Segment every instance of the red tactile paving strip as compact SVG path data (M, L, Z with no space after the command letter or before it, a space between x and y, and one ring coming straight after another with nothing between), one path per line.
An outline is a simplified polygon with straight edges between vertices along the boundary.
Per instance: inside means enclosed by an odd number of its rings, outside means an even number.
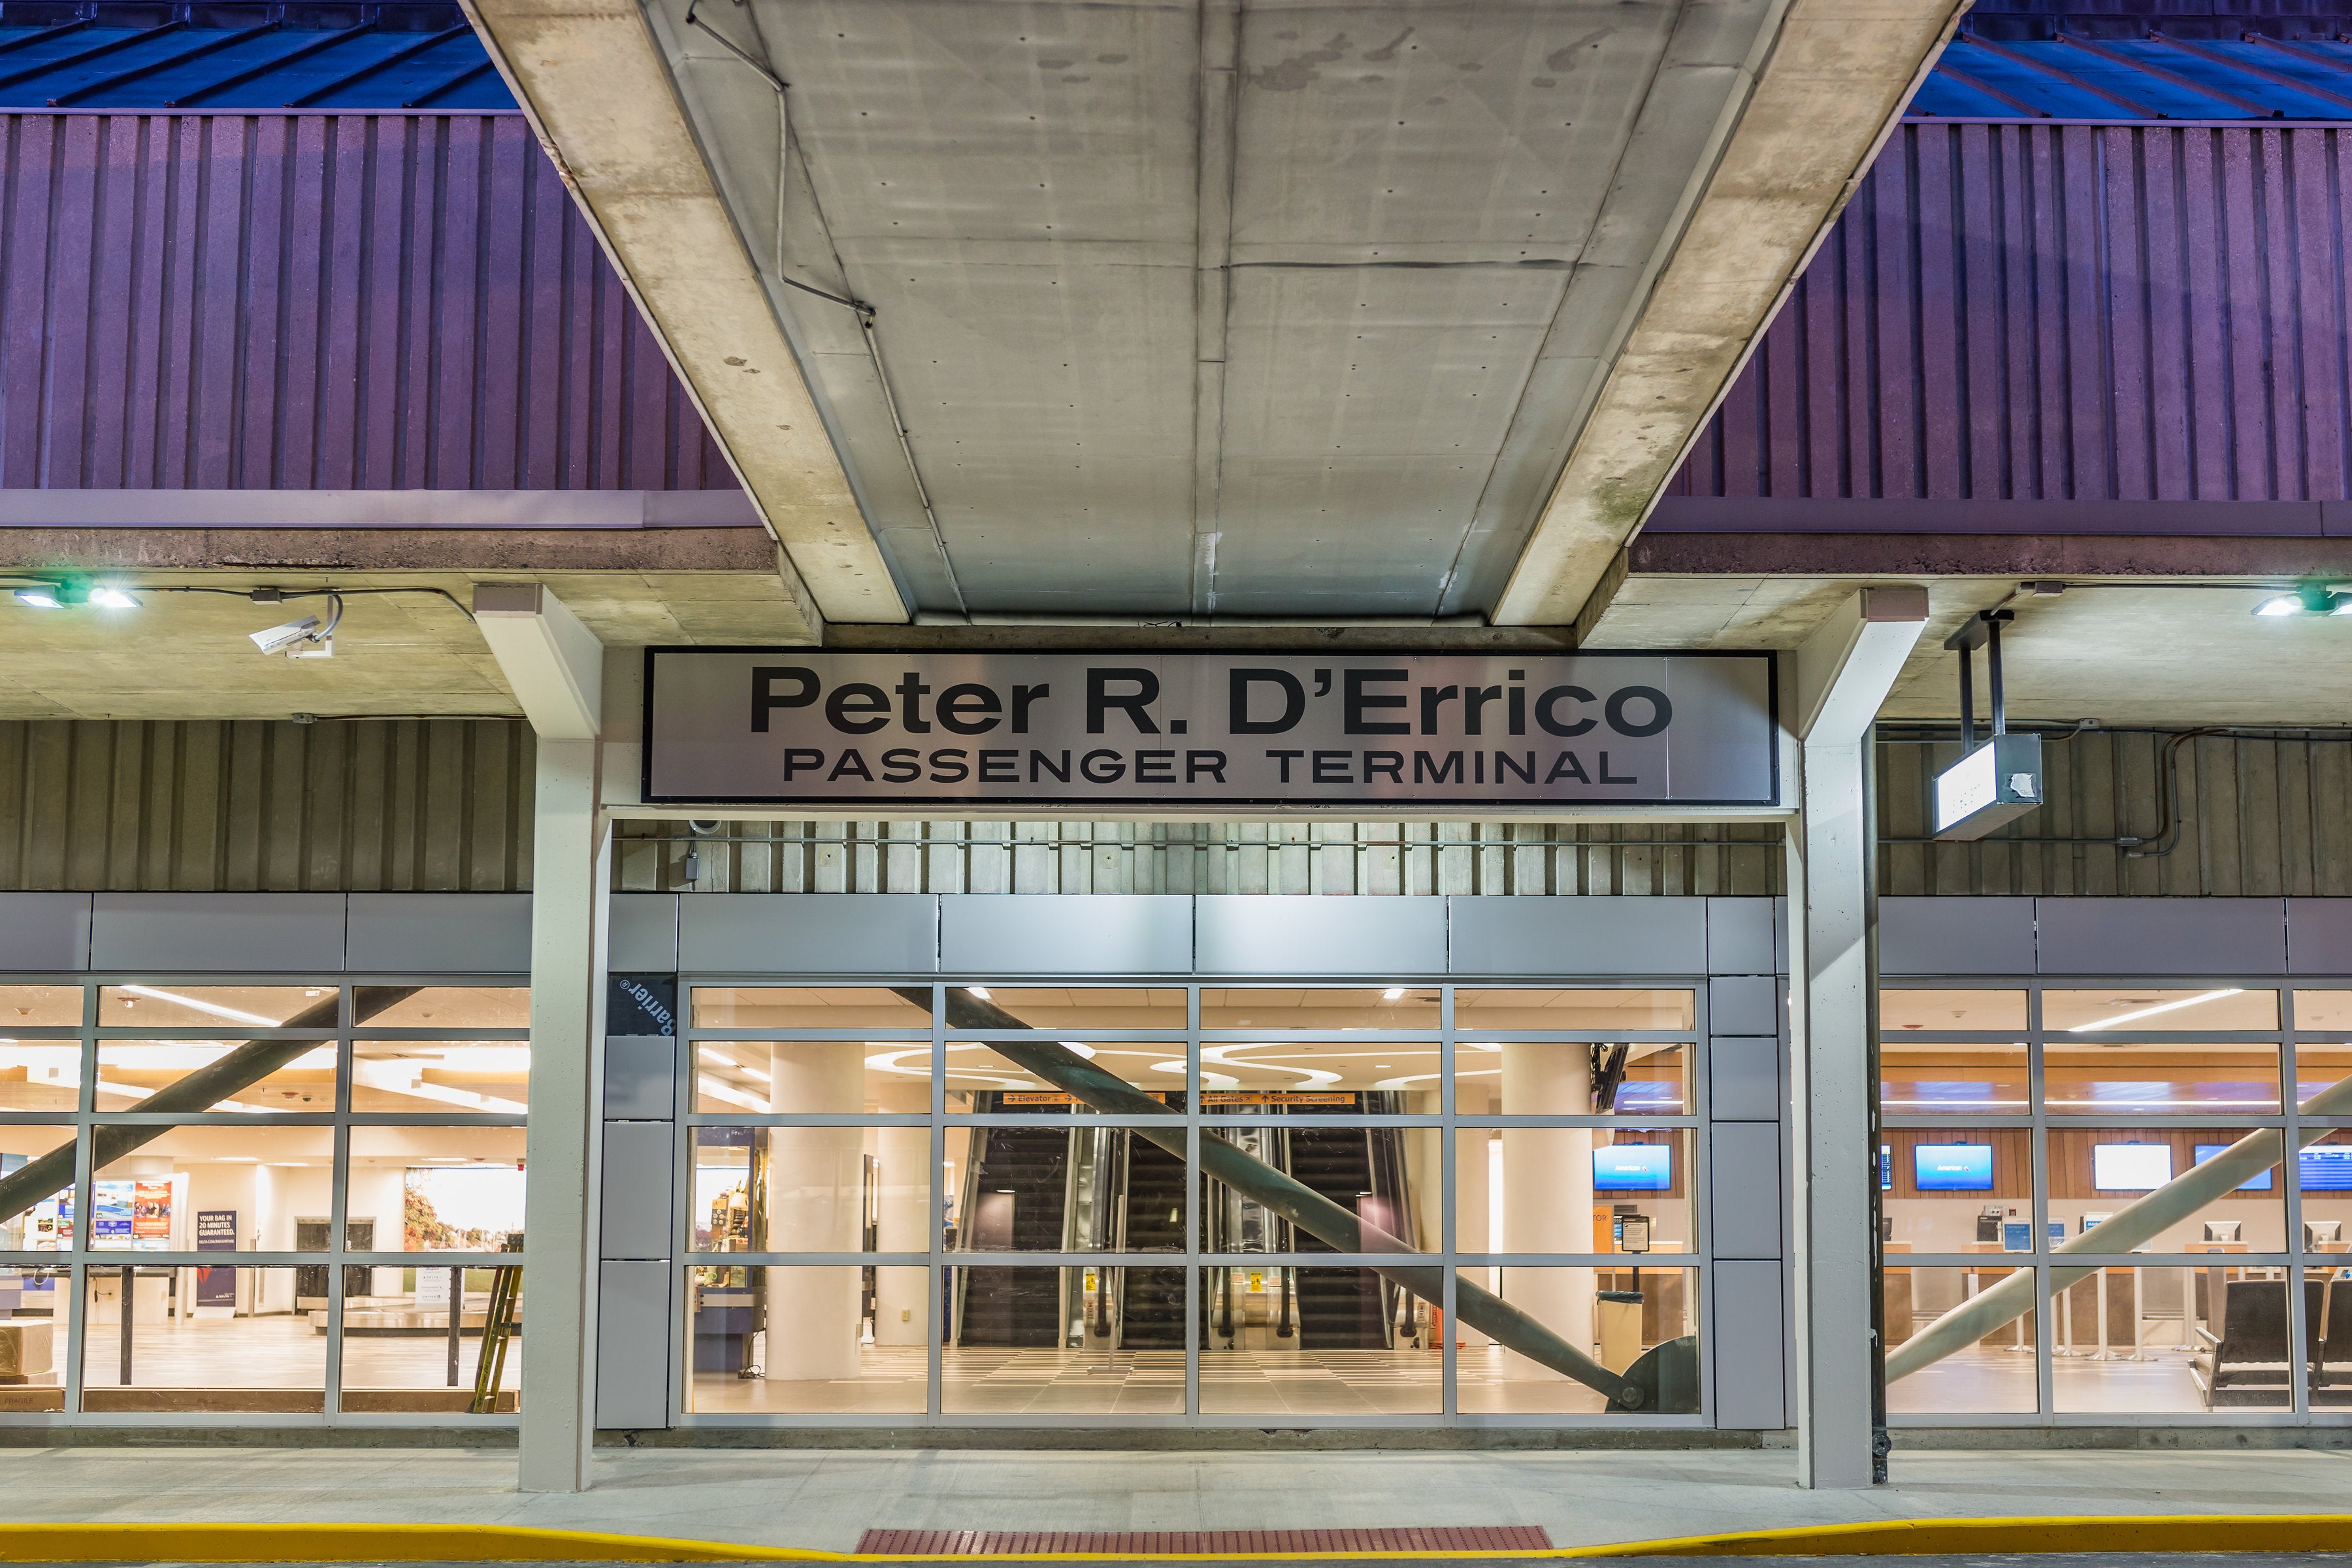
M861 1534L858 1554L888 1556L981 1555L1082 1552L1130 1555L1201 1554L1215 1555L1549 1550L1553 1542L1540 1526L1486 1526L1325 1530L1127 1532L869 1530Z

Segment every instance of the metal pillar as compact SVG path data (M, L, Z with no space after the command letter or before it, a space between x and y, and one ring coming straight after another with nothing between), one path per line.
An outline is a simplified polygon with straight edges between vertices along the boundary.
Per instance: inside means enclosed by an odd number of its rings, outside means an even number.
M519 1487L525 1491L578 1491L588 1488L593 1432L597 1258L598 1130L601 1115L603 1003L610 868L608 823L600 807L597 742L542 740L538 743L532 905L531 1039L522 1321L528 1385L522 1394Z
M1871 1226L1877 1159L1871 1134L1870 1035L1874 1000L1868 946L1871 849L1864 755L1870 724L1924 626L1928 605L1924 589L1865 589L1846 601L1799 651L1796 665L1797 802L1788 848L1794 1125L1794 1342L1800 1485L1811 1488L1861 1488L1873 1484L1875 1352L1872 1282L1877 1243Z

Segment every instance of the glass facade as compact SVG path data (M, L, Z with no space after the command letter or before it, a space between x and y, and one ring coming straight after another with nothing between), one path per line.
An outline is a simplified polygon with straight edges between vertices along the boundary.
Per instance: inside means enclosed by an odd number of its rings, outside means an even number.
M362 1418L388 1423L513 1420L520 1396L525 1116L530 1058L528 992L509 985L195 983L156 979L0 986L0 1415L67 1415L182 1425L224 1418Z
M690 1423L887 1422L914 1414L962 1423L1491 1424L1643 1420L1702 1424L1706 1252L1703 986L1216 985L702 985L688 981L677 1233L681 1419ZM1604 1390L1669 1362L1688 1369L1643 1415L1611 1414Z
M2352 1376L2332 1363L2352 1341L2352 1281L2343 1237L2352 1208L2352 1021L2341 990L2263 980L2189 977L2152 982L1888 983L1881 996L1880 1165L1890 1420L1919 1425L2026 1419L2101 1425L2119 1416L2263 1421L2352 1416Z

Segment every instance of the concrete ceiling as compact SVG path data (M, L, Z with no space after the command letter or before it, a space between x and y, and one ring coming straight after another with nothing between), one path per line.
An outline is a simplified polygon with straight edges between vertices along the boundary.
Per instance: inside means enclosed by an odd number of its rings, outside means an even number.
M2352 617L2256 617L2250 611L2277 586L2170 585L2143 576L2072 580L2063 595L2017 598L2002 639L2008 708L2012 719L2066 721L2092 718L2112 724L2341 727L2347 721L2342 693L2352 689ZM1958 716L1958 659L1941 646L1971 615L2006 601L2020 584L2017 575L1924 578L1897 575L1626 575L1584 643L1592 647L1727 648L1797 647L1855 586L1874 581L1924 581L1930 590L1931 619L1881 712L1883 718L1950 720ZM1979 713L1989 712L1984 656L1979 653L1976 677Z
M1467 0L1452 5L769 0L469 0L469 8L772 521L824 485L787 394L803 385L904 604L919 612L1434 616L1495 612L1516 623L1567 622L1643 513L1951 23L1952 0ZM893 620L859 550L828 512L783 542L828 619Z
M247 633L323 611L321 599L271 605L232 595L254 587L439 588L469 605L475 582L542 581L608 646L813 642L815 631L776 573L765 534L740 530L679 530L588 542L576 534L367 531L0 531L0 584L13 585L71 562L76 575L125 584L143 602L138 610L34 609L0 595L0 719L284 719L296 712L379 717L450 714L521 716L488 647L460 608L432 593L353 595L329 660L261 657ZM229 593L163 594L163 585L199 585ZM590 570L578 559L593 548L607 563Z

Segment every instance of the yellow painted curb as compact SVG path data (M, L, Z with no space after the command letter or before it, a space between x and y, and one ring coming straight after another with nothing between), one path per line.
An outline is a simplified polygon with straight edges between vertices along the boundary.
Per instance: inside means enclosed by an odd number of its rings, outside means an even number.
M58 1523L0 1524L0 1562L77 1563L184 1561L203 1563L492 1562L803 1562L826 1563L1026 1562L1217 1562L1248 1560L1570 1559L1666 1556L1887 1555L2115 1552L2352 1552L2352 1514L2086 1516L1899 1521L1802 1527L1544 1550L1247 1553L1060 1552L971 1556L873 1555L526 1527L446 1524Z

